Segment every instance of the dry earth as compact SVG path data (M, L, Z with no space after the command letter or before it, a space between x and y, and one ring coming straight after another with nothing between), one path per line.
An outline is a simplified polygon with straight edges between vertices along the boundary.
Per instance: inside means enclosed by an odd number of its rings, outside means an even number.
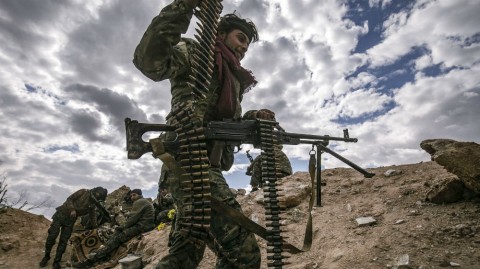
M476 198L451 204L438 205L425 201L426 194L435 180L454 176L434 162L376 168L368 170L377 174L373 179L367 179L352 169L343 168L323 170L322 177L328 184L322 188L322 207L316 207L313 211L314 240L311 250L302 254L294 255L287 261L292 263L284 268L304 269L325 268L329 269L342 268L466 268L471 269L480 268L480 200ZM16 210L9 210L0 214L0 269L27 268L38 268L38 264L43 254L43 243L50 222L43 217ZM169 230L165 229L160 231L155 230L145 235L143 240L134 242L136 251L143 254L144 268L154 268L155 261L167 253L166 244ZM299 206L289 209L285 216L288 240L296 246L301 247L308 204L306 197ZM262 206L256 202L259 193L239 195L238 199L246 215L262 224ZM199 268L204 269L214 268L215 255L208 249ZM308 183L308 173L298 172L284 180L291 182ZM377 221L373 225L359 226L355 220L360 217L372 217ZM262 239L258 239L262 252L262 268L266 268L266 242ZM400 175L384 176L387 170L401 171Z

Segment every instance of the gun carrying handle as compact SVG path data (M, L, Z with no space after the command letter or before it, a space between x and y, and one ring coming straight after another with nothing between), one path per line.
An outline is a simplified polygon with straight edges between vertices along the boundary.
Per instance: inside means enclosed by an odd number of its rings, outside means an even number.
M219 168L221 166L221 162L223 151L225 147L225 141L219 140L215 140L211 143L213 144L212 149L210 153L209 159L211 167Z

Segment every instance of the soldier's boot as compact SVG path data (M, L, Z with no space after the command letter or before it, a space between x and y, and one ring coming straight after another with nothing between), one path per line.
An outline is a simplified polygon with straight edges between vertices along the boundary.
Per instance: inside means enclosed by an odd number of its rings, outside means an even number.
M90 268L93 266L94 262L90 259L86 259L86 260L79 262L73 262L72 265L73 268L79 268L83 269Z
M61 269L61 267L60 262L54 262L52 265L52 269Z
M42 259L40 263L39 264L40 267L45 267L48 263L48 262L50 259L50 255L46 254Z

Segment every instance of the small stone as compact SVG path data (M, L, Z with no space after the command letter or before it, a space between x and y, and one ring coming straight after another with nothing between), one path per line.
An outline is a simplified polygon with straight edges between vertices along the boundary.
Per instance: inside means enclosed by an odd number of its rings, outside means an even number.
M400 269L409 269L411 268L409 264L410 263L409 256L408 254L404 254L398 258L397 264L397 268Z
M142 268L142 260L140 256L132 255L129 254L128 256L119 260L122 269L138 269Z
M402 172L403 171L390 169L388 170L383 174L387 177L398 175L402 174Z
M396 225L401 224L406 222L404 219L400 219L395 222Z
M376 223L376 220L372 217L359 217L361 218L356 218L357 225L360 226L364 226L371 225Z
M450 264L449 262L450 266L455 267L460 267L460 264L455 262L450 262Z
M252 214L250 217L250 219L254 222L258 224L259 222L259 218L256 214Z

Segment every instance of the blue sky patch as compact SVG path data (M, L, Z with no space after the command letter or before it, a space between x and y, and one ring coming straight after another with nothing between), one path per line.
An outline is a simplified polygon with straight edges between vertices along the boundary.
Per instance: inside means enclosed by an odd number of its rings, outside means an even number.
M38 92L38 89L35 87L29 84L24 84L25 88L26 91L30 93L34 93Z
M51 145L44 149L44 152L48 153L52 153L60 150L72 152L70 153L76 153L80 152L78 144L74 143L76 144L62 146L58 145Z
M386 103L381 110L378 110L372 113L366 113L358 117L346 117L340 116L337 118L331 120L331 122L336 123L343 125L347 125L345 126L359 124L370 121L375 121L378 117L383 115L387 113L391 110L396 106L394 101L393 101Z
M369 32L365 35L359 36L359 41L353 53L363 53L369 49L382 41L383 26L383 22L393 14L399 13L400 11L411 10L415 1L411 0L392 2L385 6L380 5L372 7L369 7L369 1L354 0L347 2L348 10L345 16L345 18L352 20L357 25L363 26L364 22L368 21Z

